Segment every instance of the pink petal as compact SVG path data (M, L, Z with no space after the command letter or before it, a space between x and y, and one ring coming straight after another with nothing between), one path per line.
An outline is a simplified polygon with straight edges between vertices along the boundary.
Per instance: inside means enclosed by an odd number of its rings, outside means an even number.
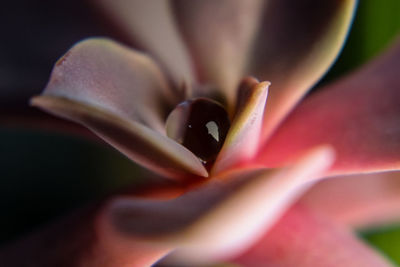
M301 206L296 206L287 212L275 226L267 233L263 237L257 244L252 247L245 253L233 261L247 267L270 266L278 266L315 267L319 266L330 267L346 266L357 267L375 267L392 266L390 263L381 257L374 251L361 242L348 230L330 221L326 218L317 213L313 213Z
M94 4L99 5L118 25L125 32L132 43L139 45L141 49L151 53L163 66L170 75L176 86L181 86L183 82L188 83L194 80L193 72L191 63L176 27L172 12L168 1L148 0L144 1L140 0L115 0L111 1L105 0L93 0Z
M337 160L327 175L332 175L356 173L363 173L387 170L395 170L400 168L400 81L398 71L400 67L400 44L398 43L391 50L361 70L311 96L298 106L267 143L260 154L259 161L269 166L278 166L290 158L300 154L305 150L318 144L329 144L333 146L337 154Z
M239 163L249 159L258 151L259 142L262 128L262 121L268 93L269 82L259 82L255 79L250 77L244 79L239 89L238 96L238 102L236 106L236 113L223 146L219 153L211 172L213 174L223 171Z
M263 5L263 1L259 0L221 0L217 1L209 0L194 1L179 0L172 1L177 20L177 26L179 26L193 58L196 63L196 67L202 82L209 82L212 86L216 86L223 90L225 94L229 99L231 105L235 96L235 91L239 82L242 77L247 60L248 53L257 30Z
M163 201L142 199L127 197L114 200L106 210L99 224L99 230L104 238L104 242L111 245L122 243L129 247L129 240L141 240L154 246L175 248L175 252L172 257L172 261L208 261L235 253L244 249L258 237L259 233L269 228L300 193L312 183L314 177L329 166L332 161L332 152L329 148L321 147L312 151L289 168L274 171L270 170L242 171L224 175L195 191L190 192L178 198Z
M346 176L323 180L316 185L301 199L301 203L321 212L323 212L328 216L341 223L349 225L353 227L361 228L381 226L386 224L400 221L400 172L386 172L364 175Z
M31 266L50 267L75 267L79 266L92 267L108 267L123 266L138 267L149 266L157 261L167 253L170 249L162 248L149 247L141 243L137 243L131 242L130 250L111 250L106 244L102 244L98 241L100 237L96 235L95 228L95 220L99 207L95 205L85 208L79 211L51 224L29 236L1 248L0 253L0 261L2 266L13 267Z
M207 171L194 154L165 135L163 106L174 100L172 93L169 89L166 80L157 66L150 58L106 39L89 39L75 45L64 57L59 60L54 68L50 81L42 96L33 98L32 104L41 108L51 113L80 123L86 126L133 160L155 171L168 176L187 176L191 173L207 177Z

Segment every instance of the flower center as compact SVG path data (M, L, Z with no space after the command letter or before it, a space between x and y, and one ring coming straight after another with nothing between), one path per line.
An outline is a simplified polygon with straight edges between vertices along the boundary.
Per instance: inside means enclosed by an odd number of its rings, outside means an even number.
M194 153L203 163L208 165L216 159L218 153L222 147L230 126L230 121L227 113L223 106L217 102L206 98L195 98L197 99L188 100L181 103L171 112L167 119L166 125L167 129L167 135L173 139L180 143Z

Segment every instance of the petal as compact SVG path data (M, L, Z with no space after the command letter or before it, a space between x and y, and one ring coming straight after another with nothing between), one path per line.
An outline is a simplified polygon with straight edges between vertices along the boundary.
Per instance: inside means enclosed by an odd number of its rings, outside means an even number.
M129 240L139 240L156 246L176 248L173 260L185 261L190 260L202 261L229 255L243 249L252 243L259 233L272 225L275 221L300 193L312 183L314 177L329 166L333 159L332 151L326 147L320 147L312 151L289 168L275 171L269 170L261 170L228 174L201 188L174 199L161 201L149 200L127 197L114 200L101 218L99 225L99 230L104 237L105 242L111 244L123 242L129 246Z
M307 91L313 85L318 81L331 65L337 56L345 40L353 15L356 5L356 0L344 0L340 1L334 0L327 1L311 0L302 1L276 0L269 3L265 12L262 24L250 62L249 73L262 80L269 80L271 84L268 106L265 111L264 130L263 137L267 138L287 114Z
M105 244L99 243L99 238L94 230L96 215L99 210L98 206L94 205L82 209L61 219L18 241L1 248L0 253L0 261L3 266L12 267L30 266L51 267L59 266L62 267L74 267L79 266L92 267L96 267L100 266L105 267L126 266L137 267L150 266L170 251L168 248L161 248L149 247L141 243L131 243L129 252L125 250L113 251Z
M191 63L176 27L168 1L148 0L144 1L140 0L116 0L112 1L104 0L93 1L95 4L100 6L122 29L128 36L131 41L152 54L163 66L178 87L184 82L189 84L194 78Z
M164 133L164 112L161 108L161 104L171 104L167 102L174 100L165 78L156 64L148 57L143 54L136 52L107 39L99 38L91 38L78 43L69 50L56 64L52 72L50 80L44 92L45 95L57 96L79 101L98 107L103 108L125 118L141 122L159 131Z
M237 100L238 100L236 113L223 146L218 156L211 172L213 174L218 173L243 161L251 158L257 151L259 147L259 143L262 126L262 120L268 92L269 82L263 82L259 83L255 78L245 78L239 88Z
M166 137L163 120L165 116L162 105L171 100L172 96L165 79L155 63L148 57L106 39L89 39L75 45L64 57L59 60L53 70L51 78L42 96L36 97L32 100L32 104L59 116L78 122L88 127L105 140L113 145L131 159L164 175L175 176L188 175L188 172L207 177L207 172L195 155L182 146Z
M316 185L301 199L301 203L315 210L326 213L326 215L343 224L358 228L376 227L400 221L400 172L385 172L372 174L337 177L333 179L327 179L320 182Z
M311 96L298 106L267 143L259 157L259 161L269 166L278 166L284 161L315 145L324 143L332 145L337 153L337 159L333 167L327 175L332 175L373 172L387 170L395 170L400 168L400 81L398 73L400 58L400 46L398 42L395 47L379 58L361 70Z
M235 90L243 73L247 58L247 53L256 32L262 9L263 1L257 0L249 0L245 1L237 0L221 0L217 1L209 0L193 0L195 1L175 0L173 5L177 20L177 25L180 29L196 64L197 71L202 82L208 82L224 91L229 100L229 104L232 104L235 96Z
M176 177L180 178L193 174L207 177L208 174L204 167L194 154L171 139L139 123L129 120L97 107L85 104L81 102L67 99L67 98L43 95L32 99L32 104L55 115L83 124L107 142L134 161L154 171L169 177Z
M253 75L261 80L271 80L273 99L267 111L265 131L264 136L266 137L310 87L321 77L331 64L341 48L349 27L355 6L355 0L333 1L323 1L313 0L292 2L288 0L262 1L257 0L247 1L211 1L196 1L174 0L174 6L179 26L187 43L196 64L197 70L203 82L210 82L224 92L228 99L228 104L232 105L237 85L241 77L246 74Z
M296 206L288 211L275 226L254 246L245 253L233 261L247 267L257 266L284 266L315 267L319 266L330 267L338 266L367 267L365 266L375 267L392 266L390 263L381 257L374 251L361 242L350 232L346 229L330 221L320 214L311 212L311 211L301 206Z

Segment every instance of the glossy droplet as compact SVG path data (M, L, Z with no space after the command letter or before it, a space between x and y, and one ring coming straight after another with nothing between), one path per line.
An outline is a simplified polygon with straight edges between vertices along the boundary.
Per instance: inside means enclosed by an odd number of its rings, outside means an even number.
M198 99L188 100L181 103L172 111L167 120L167 135L187 148L200 158L204 164L214 161L223 144L230 126L230 123L228 115L224 107L217 102L206 98L196 98Z

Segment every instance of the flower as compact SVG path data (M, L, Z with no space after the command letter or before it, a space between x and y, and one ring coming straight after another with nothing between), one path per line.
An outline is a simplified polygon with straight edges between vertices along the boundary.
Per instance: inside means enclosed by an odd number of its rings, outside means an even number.
M308 98L288 114L306 92L328 68L340 50L350 24L356 1L302 2L275 1L267 4L262 1L172 1L181 36L174 26L167 1L101 2L112 12L118 13L118 19L127 23L127 27L155 59L107 39L90 39L80 42L58 61L43 95L32 99L33 105L86 126L131 159L166 177L176 179L176 183L159 191L153 188L143 196L126 195L113 198L95 213L96 242L79 258L80 264L117 266L128 264L134 266L150 265L168 253L176 261L209 260L233 257L247 248L264 232L268 230L301 193L319 178L343 174L396 170L399 166L398 97L398 80L391 68L393 58L398 58L399 48L394 48L390 55L363 71ZM194 97L221 98L226 110L233 120L225 141L212 166L207 169L194 153L178 143L187 134L179 129L186 124L193 103L186 100ZM331 240L318 241L309 248L323 254L327 266L345 257L346 265L362 265L375 263L379 266L387 264L347 233L299 208L294 209L283 222L304 221L304 242L317 231L331 230L340 241L340 248ZM282 242L282 231L275 235L271 232L266 238L276 245ZM239 80L249 74L272 83L267 101L269 82L261 82L249 77ZM173 140L165 134L165 121L172 131ZM327 247L338 252L333 257L327 254ZM309 18L304 18L300 8L308 9ZM291 255L280 259L281 263L293 259ZM377 85L388 84L383 93ZM266 259L273 265L274 257ZM296 31L289 31L295 23ZM378 96L382 102L374 101ZM284 248L294 248L280 244ZM360 136L359 131L367 134Z

